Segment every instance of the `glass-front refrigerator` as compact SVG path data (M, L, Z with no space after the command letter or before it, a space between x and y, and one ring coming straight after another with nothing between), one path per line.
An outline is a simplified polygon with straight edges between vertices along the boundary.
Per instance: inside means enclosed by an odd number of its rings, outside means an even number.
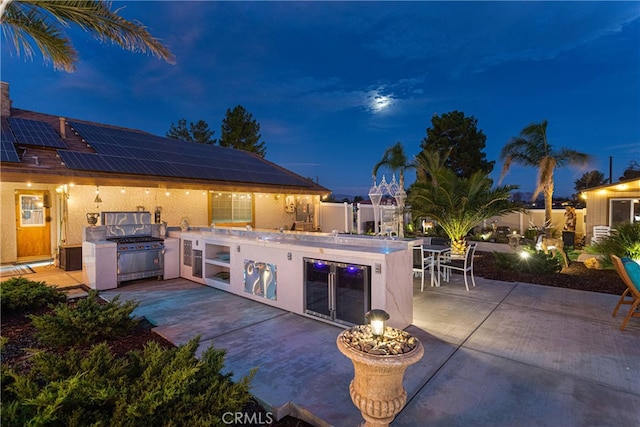
M365 315L371 308L370 266L343 263L309 258L304 258L304 264L304 283L305 313L343 324L350 325L365 323Z

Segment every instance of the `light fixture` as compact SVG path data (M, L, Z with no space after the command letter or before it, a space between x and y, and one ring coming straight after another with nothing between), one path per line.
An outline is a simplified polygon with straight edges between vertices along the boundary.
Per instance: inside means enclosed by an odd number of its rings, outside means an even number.
M27 184L27 187L31 187L32 185L31 181L30 183L29 181Z
M149 188L145 189L145 194L147 194L148 196L149 192L149 189L147 189Z
M165 193L166 196L170 196L170 192L168 189Z
M185 192L186 195L189 195L190 193L189 189L188 191L187 189Z
M377 337L384 335L386 328L386 321L390 318L389 314L385 311L381 309L373 309L366 313L366 318L369 322L371 326L372 334Z
M103 202L100 196L99 191L99 186L96 186L96 196L94 200L94 203L96 203L96 207L99 208L99 204Z
M124 194L125 192L125 188L123 188L125 187L121 188L121 193Z

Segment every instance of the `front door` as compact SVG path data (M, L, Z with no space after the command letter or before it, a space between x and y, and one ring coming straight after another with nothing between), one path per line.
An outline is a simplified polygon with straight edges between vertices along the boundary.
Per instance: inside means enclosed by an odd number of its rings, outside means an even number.
M18 260L23 261L38 259L47 259L51 257L51 253L50 204L49 205L50 196L48 191L40 190L17 190L16 195L16 236L17 256Z

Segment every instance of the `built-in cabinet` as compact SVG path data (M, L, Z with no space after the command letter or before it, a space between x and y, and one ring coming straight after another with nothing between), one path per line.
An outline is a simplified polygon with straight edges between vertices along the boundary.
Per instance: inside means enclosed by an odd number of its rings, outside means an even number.
M165 238L164 243L165 248L164 259L164 271L163 278L166 280L172 279L180 277L180 251L179 247L180 243L180 239L176 238Z
M196 282L198 283L205 284L203 276L203 257L204 243L201 238L197 238L193 239L189 238L182 238L180 245L180 276Z
M231 277L231 254L230 247L225 245L205 243L204 276L208 284L216 284L229 285Z

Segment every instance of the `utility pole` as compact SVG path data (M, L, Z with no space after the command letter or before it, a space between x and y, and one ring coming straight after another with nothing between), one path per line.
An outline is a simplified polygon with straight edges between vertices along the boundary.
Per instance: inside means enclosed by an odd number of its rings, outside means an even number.
M612 156L609 156L609 184L612 184Z

